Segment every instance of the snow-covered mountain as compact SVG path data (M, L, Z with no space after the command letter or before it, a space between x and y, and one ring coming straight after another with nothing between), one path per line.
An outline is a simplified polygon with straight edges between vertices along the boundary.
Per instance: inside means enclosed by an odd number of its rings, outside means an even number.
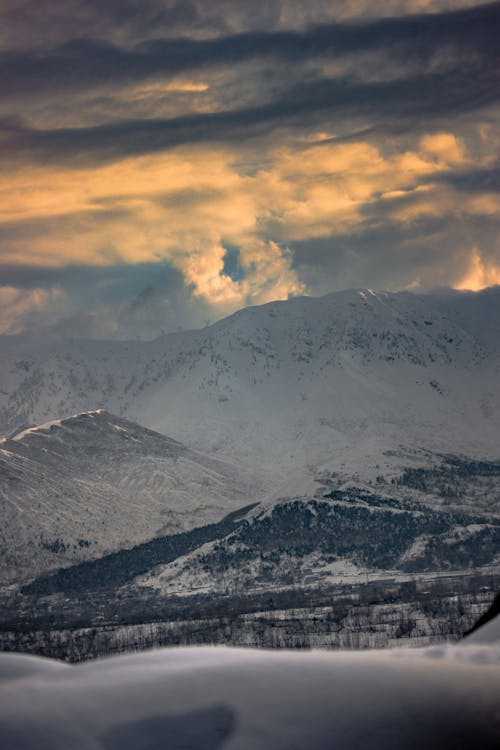
M398 481L398 497L425 490L425 501L465 506L468 513L494 514L498 467L483 469L470 458L496 458L500 427L500 291L498 287L477 294L444 292L428 295L377 293L367 290L334 293L320 299L299 298L244 310L206 329L166 336L151 342L36 340L25 336L0 338L0 428L7 437L0 446L2 569L22 575L97 556L160 536L206 525L238 507L263 499L315 497L319 484L325 491L353 485L383 489ZM443 465L441 457L459 454L466 463ZM431 476L419 476L422 465Z
M217 522L194 527L181 533L161 536L92 561L79 563L38 578L21 589L23 595L40 596L57 593L72 596L106 589L108 598L126 590L134 596L155 591L167 595L207 593L225 596L244 591L248 594L278 588L361 583L366 580L401 580L445 573L458 575L480 570L487 575L497 570L500 558L500 462L473 462L449 457L430 469L407 469L396 482L388 484L378 481L369 490L354 485L328 490L320 486L315 496L252 504L231 513Z
M170 436L194 448L238 460L238 464L257 471L271 494L292 496L311 491L313 478L325 470L368 478L399 471L408 461L408 452L421 449L496 459L500 425L500 287L477 293L376 293L366 290L335 293L319 299L301 298L245 309L203 330L172 334L153 341L84 341L5 336L0 339L0 430L4 433L84 410L102 408Z
M21 431L0 442L0 580L25 577L47 569L86 559L93 559L111 551L131 546L162 534L171 534L219 520L227 513L248 503L259 483L232 463L214 458L188 448L176 441L103 411L93 411Z

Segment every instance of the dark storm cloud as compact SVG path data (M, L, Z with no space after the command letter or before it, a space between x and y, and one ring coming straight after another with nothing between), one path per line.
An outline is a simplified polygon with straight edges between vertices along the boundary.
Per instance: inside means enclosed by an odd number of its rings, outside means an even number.
M500 87L500 69L492 67L469 68L454 71L421 75L385 82L357 83L350 79L334 80L323 78L296 84L270 104L231 111L198 114L168 119L152 119L125 121L93 127L45 130L28 128L15 123L6 123L0 131L7 155L24 152L45 161L79 156L97 161L158 151L175 145L205 141L222 142L265 134L277 127L313 127L327 124L329 118L352 120L363 118L387 130L404 128L419 129L419 119L428 126L429 121L461 114L498 102Z
M170 75L215 66L225 66L262 59L277 60L295 64L314 58L336 57L355 52L381 51L397 62L415 61L423 65L441 49L461 62L470 55L488 65L498 63L498 28L500 21L500 1L460 11L392 18L368 22L329 24L303 31L288 31L243 33L209 40L179 39L155 40L127 49L90 38L71 40L53 50L37 49L3 53L0 57L0 95L16 96L20 93L39 93L44 91L69 90L136 81L160 75Z
M226 28L216 12L207 17L196 4L187 0L140 0L105 0L51 0L42 3L37 0L3 0L0 10L0 23L10 31L4 42L7 48L41 48L55 42L72 38L76 35L94 36L100 38L115 37L136 40L162 29L164 33L177 33L184 30L200 28L205 30Z
M111 266L69 265L57 268L42 266L13 264L0 262L0 277L4 284L21 288L30 288L60 286L70 289L84 286L90 290L95 289L99 285L106 286L110 291L114 288L124 290L128 293L138 293L142 287L148 286L153 279L160 281L163 286L170 284L174 286L182 281L182 274L166 262L137 264L131 265L123 263Z
M51 308L26 315L25 327L34 330L81 337L103 337L124 338L138 336L151 339L162 334L178 330L180 320L186 328L202 327L211 316L210 307L204 300L193 298L191 289L186 285L183 274L166 261L154 263L140 263L132 265L121 263L106 267L86 265L73 265L57 268L0 263L0 278L4 286L11 286L21 290L58 290L60 294L56 298L57 313Z
M324 238L291 243L294 253L294 266L302 279L320 295L335 289L367 287L377 289L400 289L413 284L427 290L437 285L449 286L451 281L456 281L464 260L468 256L463 242L480 245L485 258L489 255L495 260L495 251L488 252L488 248L494 248L497 243L498 223L496 217L477 216L460 219L455 215L443 218L425 217L413 222L402 231L400 225L378 220L378 226L373 226L368 218L364 225L347 236L332 235Z
M495 193L500 192L500 164L494 167L483 169L474 169L459 171L455 173L439 175L433 177L433 181L439 181L447 183L460 190L468 192L488 193L492 192Z
M385 129L410 127L416 130L430 119L437 120L482 108L498 101L500 86L500 59L497 30L500 24L500 1L461 11L322 26L308 30L241 34L209 40L177 39L151 41L129 50L91 39L74 40L52 51L39 50L0 54L0 92L5 102L23 92L39 96L65 90L70 94L81 88L110 87L166 74L171 75L221 64L227 68L239 63L280 61L287 66L273 71L274 84L268 89L265 74L256 89L256 101L249 106L238 106L237 99L234 108L165 118L150 116L134 120L116 120L87 127L55 128L30 127L14 116L0 119L0 147L7 156L24 152L42 160L83 156L98 160L158 151L175 145L205 141L224 141L262 135L278 127L315 127L332 119L348 121L365 120L348 126L380 125ZM378 80L364 80L362 72L331 78L307 68L306 63L356 53L374 52L386 60ZM245 79L245 69L239 73L242 83Z

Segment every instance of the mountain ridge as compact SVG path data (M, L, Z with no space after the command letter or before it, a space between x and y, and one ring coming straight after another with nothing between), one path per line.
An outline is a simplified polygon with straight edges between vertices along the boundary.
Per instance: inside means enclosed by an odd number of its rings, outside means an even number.
M357 290L333 293L320 298L301 297L242 310L204 329L167 335L152 341L38 341L35 347L21 337L4 346L0 369L0 430L7 434L25 424L41 423L84 410L101 408L176 439L196 449L230 459L262 474L275 495L310 492L314 474L335 464L351 473L367 467L370 476L386 462L386 452L405 447L496 458L492 450L500 432L500 396L497 383L500 375L500 287L478 293L440 293L424 295Z
M163 533L174 533L188 530L194 526L217 521L224 515L246 504L259 484L243 470L226 461L190 449L180 443L100 409L28 428L0 442L0 568L3 578L22 578L44 570L94 558Z

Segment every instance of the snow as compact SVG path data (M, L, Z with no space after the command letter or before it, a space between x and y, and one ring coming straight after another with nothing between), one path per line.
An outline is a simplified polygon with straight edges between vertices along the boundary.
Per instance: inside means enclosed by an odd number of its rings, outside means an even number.
M26 435L46 436L52 427L61 427L63 420L61 419L54 419L39 425L32 426L12 435L7 438L3 438L1 442L6 442L9 440L17 441L22 440ZM65 420L81 418L83 416L87 416L92 417L103 413L104 410L99 409L83 412L75 414Z
M429 465L434 452L497 459L500 415L500 289L471 294L389 294L366 289L337 293L320 299L300 298L244 310L201 331L179 333L148 342L34 340L28 337L0 337L0 428L8 435L0 450L1 539L18 576L140 542L152 536L207 523L242 505L265 498L267 513L278 498L313 496L321 477L367 487L380 473L390 480L406 466ZM20 750L138 750L157 747L238 750L320 749L497 748L499 740L500 618L495 619L456 646L374 652L268 652L226 648L168 649L74 666L13 654L0 654L0 746ZM207 545L137 583L162 589L212 584L194 578L188 567L211 547ZM348 561L340 560L321 567L328 580L349 581L365 573ZM65 557L49 549L59 537L70 544ZM35 560L30 544L41 535L46 546ZM422 536L407 553L411 558L426 541ZM471 524L460 533L473 534L478 528ZM77 544L91 538L90 550Z
M0 459L5 465L1 524L10 538L19 539L14 564L31 566L18 555L27 553L28 514L33 527L31 539L42 537L47 545L60 538L78 546L79 538L94 540L93 529L103 527L93 548L77 549L78 555L98 554L163 533L194 527L250 502L315 495L321 476L335 474L334 485L370 486L380 474L389 482L409 466L428 466L438 453L495 459L500 435L500 350L496 339L486 331L500 308L500 289L472 295L389 293L364 289L331 294L319 299L303 297L243 310L200 331L181 332L150 341L84 341L0 336L0 430L16 437L2 441ZM183 459L127 461L139 424L189 448ZM88 440L75 475L69 478L70 454L82 451L76 437L86 412L96 423L103 410L116 415L94 445ZM10 513L13 503L25 513L21 531ZM61 562L47 554L43 564ZM67 534L79 522L81 534ZM122 418L136 424L133 429L119 422ZM44 533L51 528L57 532L54 538ZM18 491L16 478L25 482Z
M500 651L500 617L497 616L467 637L465 642L468 644L496 644Z
M248 498L257 486L254 478L230 463L190 449L175 441L100 410L94 410L25 430L3 443L0 451L0 580L22 579L54 567L95 557L163 535L175 533L218 520L228 513L249 503Z
M26 429L10 437L10 440L16 441L20 440L24 437L29 434L33 434L43 436L43 433L49 430L53 426L61 426L61 419L55 419L40 425L34 426Z
M498 722L498 697L500 689L499 648L494 646L441 646L433 649L374 652L275 652L207 647L158 650L69 667L47 660L8 654L0 655L0 745L18 750L119 750L162 747L204 750L284 750L290 748L313 750L353 750L395 750L424 747L439 750L460 747L491 749L498 747L500 728Z
M31 340L19 337L0 342L0 430L11 431L19 424L41 423L99 407L177 439L191 447L230 458L262 475L272 497L310 493L317 472L334 467L369 478L398 466L398 456L388 457L386 452L414 448L487 457L498 440L500 405L498 382L500 363L496 342L484 332L500 299L500 291L474 295L451 296L377 293L372 290L334 293L318 299L304 297L244 310L205 329L166 336L151 342L55 341L39 342L35 349Z

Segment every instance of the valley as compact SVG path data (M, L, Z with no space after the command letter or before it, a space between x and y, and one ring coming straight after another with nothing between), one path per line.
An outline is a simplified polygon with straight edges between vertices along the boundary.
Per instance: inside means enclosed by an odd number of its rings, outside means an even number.
M77 662L103 656L168 646L213 644L277 649L367 649L403 646L417 647L459 641L488 607L500 583L498 567L482 573L460 571L440 576L435 575L378 579L333 586L287 587L272 586L259 591L243 590L223 595L192 594L188 596L163 596L154 591L123 591L116 597L100 590L69 597L60 594L34 599L24 597L0 598L3 615L0 624L0 650L32 653Z

